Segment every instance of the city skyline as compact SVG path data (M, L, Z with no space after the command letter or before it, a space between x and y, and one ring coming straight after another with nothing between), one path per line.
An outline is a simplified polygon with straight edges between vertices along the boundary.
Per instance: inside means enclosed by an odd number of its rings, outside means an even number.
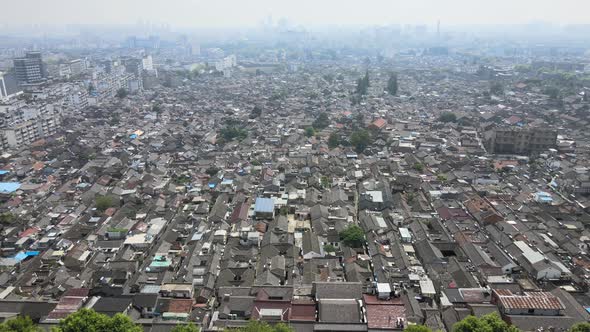
M110 24L135 24L140 21L157 25L164 24L179 28L228 28L257 26L267 17L273 17L277 21L284 18L293 23L309 26L332 25L383 25L395 23L402 24L435 24L439 20L451 25L519 24L535 22L548 22L556 24L583 24L588 23L585 13L590 9L590 4L572 0L563 0L557 7L554 1L546 0L537 1L525 0L514 2L503 0L488 3L481 1L453 0L446 1L422 0L407 2L398 1L372 0L364 2L327 0L319 1L304 0L296 2L285 2L278 5L276 1L265 0L213 2L178 0L168 2L131 0L120 2L109 0L97 2L81 2L70 0L45 1L33 0L33 1L9 3L0 14L0 20L5 26L18 25Z

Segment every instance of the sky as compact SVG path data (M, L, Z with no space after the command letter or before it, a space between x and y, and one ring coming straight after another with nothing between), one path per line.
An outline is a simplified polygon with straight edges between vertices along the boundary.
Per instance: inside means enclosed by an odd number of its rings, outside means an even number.
M307 26L332 25L375 25L398 24L435 24L439 19L443 25L482 24L514 24L536 22L547 22L559 24L590 24L590 0L584 0L209 0L205 1L201 0L0 0L0 24L15 25L45 24L135 24L140 21L186 28L224 28L246 26L250 27L258 25L266 17L270 15L276 21L281 18L287 18L290 22Z

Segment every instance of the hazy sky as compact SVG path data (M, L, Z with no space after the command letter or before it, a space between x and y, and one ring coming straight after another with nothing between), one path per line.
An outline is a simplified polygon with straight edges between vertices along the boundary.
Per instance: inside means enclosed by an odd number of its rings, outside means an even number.
M37 24L86 23L97 24L120 23L133 24L141 20L156 23L167 23L174 27L224 27L253 26L257 24L266 16L271 15L275 20L284 17L295 23L307 25L317 25L334 24L343 25L405 23L420 23L433 24L440 19L443 25L466 24L525 23L533 21L544 21L558 23L590 23L590 0L210 0L206 1L200 0L0 0L0 23L11 24Z

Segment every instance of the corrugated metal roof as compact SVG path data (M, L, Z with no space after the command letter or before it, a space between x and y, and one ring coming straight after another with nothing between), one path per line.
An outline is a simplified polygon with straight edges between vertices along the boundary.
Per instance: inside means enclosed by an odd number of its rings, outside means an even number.
M262 198L258 197L260 198L256 198L255 205L255 212L266 212L270 213L274 211L274 201L270 198Z
M526 293L525 291L525 295L519 295L499 296L500 302L505 309L533 309L556 310L561 310L566 309L559 299L559 298L548 292L542 292Z
M21 187L21 184L17 182L0 182L0 193L11 193L17 190Z

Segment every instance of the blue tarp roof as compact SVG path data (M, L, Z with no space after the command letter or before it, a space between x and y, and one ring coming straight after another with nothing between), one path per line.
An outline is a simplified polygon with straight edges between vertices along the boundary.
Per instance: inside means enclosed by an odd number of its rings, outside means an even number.
M0 175L4 175L10 172L6 170L0 170Z
M255 212L269 212L269 213L274 211L274 201L270 198L257 198L255 202Z
M41 253L38 251L29 251L25 252L19 252L12 258L19 262L24 260L28 258L29 257L37 256Z
M0 193L11 193L17 190L21 187L21 184L17 182L0 182Z
M133 139L137 138L137 134L132 134L129 136L132 140Z
M29 256L24 253L25 252L20 252L18 253L14 256L14 258L15 260L20 262L21 261L22 261L28 257Z

